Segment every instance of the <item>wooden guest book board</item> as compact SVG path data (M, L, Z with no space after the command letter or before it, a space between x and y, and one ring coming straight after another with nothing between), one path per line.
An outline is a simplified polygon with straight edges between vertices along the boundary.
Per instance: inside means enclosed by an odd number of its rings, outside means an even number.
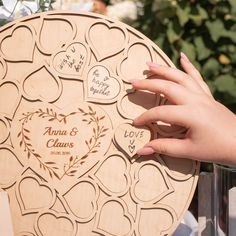
M138 157L135 152L150 140L160 137L182 137L184 129L161 123L148 124L142 127L132 127L132 119L153 106L165 105L169 102L161 95L143 91L134 91L130 83L130 79L144 79L148 77L146 62L151 61L164 65L174 66L165 54L151 41L131 27L103 16L87 13L52 12L43 13L19 20L1 28L0 41L0 186L9 196L15 236L95 236L99 235L112 236L148 236L171 235L179 223L189 205L197 183L199 167L198 162L182 159L173 159L166 156L154 155L147 157Z

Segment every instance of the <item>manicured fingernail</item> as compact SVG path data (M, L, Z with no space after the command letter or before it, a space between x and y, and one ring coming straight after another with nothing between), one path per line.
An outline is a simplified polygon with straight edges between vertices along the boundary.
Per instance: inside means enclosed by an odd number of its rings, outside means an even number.
M156 152L152 149L154 148L148 147L144 147L140 149L137 151L137 153L140 157L141 156L154 154Z
M132 84L134 84L140 81L139 79L132 79L128 81Z
M146 62L147 66L150 67L158 68L160 65L152 62Z
M133 120L132 125L136 126L137 124L137 120L139 119L136 118L134 119Z
M189 62L189 60L187 56L182 52L180 54L182 59L187 62Z

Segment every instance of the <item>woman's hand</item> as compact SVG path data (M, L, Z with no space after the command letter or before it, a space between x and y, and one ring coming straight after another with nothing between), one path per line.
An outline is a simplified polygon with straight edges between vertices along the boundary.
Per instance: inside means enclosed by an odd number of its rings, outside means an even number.
M209 89L197 69L193 66L185 55L182 52L180 62L185 72L174 68L148 63L150 71L154 76L149 77L151 79L130 81L136 90L147 90L158 93L164 94L173 105L165 105L155 107L147 111L133 121L134 126L143 125L150 122L161 121L175 125L184 126L187 130L185 137L183 139L171 138L160 138L151 141L138 151L138 155L147 155L155 153L163 154L175 157L186 158L202 161L212 161L218 163L236 165L236 116L229 110L213 98Z

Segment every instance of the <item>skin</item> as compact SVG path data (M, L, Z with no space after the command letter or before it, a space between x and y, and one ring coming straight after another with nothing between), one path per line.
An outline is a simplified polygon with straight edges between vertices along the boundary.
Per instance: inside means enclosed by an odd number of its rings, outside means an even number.
M148 90L152 92L164 94L174 105L166 105L154 107L133 120L133 123L136 127L157 121L161 121L175 125L179 125L185 127L187 131L185 137L181 139L173 138L160 138L153 140L148 143L136 153L139 155L149 155L154 153L163 154L174 157L185 158L202 161L212 162L230 165L236 165L236 115L214 99L207 85L203 80L201 75L188 59L185 54L181 53L180 61L184 72L178 69L147 62L150 71L153 75L149 79L143 80L132 80L131 83L136 90Z

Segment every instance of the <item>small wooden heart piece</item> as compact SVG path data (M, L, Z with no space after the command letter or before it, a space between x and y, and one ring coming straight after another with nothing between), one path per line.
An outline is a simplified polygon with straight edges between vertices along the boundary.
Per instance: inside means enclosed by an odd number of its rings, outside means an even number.
M119 147L131 158L137 153L137 151L150 141L151 137L151 133L148 127L144 126L139 127L135 127L128 123L124 123L119 126L118 127L115 132L114 138L115 144Z

